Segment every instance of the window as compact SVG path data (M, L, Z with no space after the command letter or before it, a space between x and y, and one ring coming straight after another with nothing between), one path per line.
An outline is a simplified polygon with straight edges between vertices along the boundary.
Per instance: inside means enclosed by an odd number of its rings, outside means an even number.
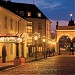
M24 16L24 11L20 11L20 15L23 16Z
M38 13L38 17L41 17L41 13Z
M31 33L32 35L32 22L28 22L27 26L26 27L26 31L27 33Z
M30 17L31 16L31 12L28 12L28 16Z
M27 34L32 35L32 22L28 22L27 26L26 27L26 33L29 33ZM33 44L32 43L32 37L29 37L27 41L27 43Z
M32 25L32 22L28 22L27 26L28 25Z
M27 39L27 43L33 44L32 43L32 37L29 37L29 39Z
M27 42L31 44L32 43L32 39L28 39Z
M5 16L5 29L7 29L7 16Z
M32 33L32 26L26 26L26 32L28 33Z
M38 23L38 29L42 29L41 24L42 23Z
M13 21L14 20L10 19L10 28L12 31L13 27Z

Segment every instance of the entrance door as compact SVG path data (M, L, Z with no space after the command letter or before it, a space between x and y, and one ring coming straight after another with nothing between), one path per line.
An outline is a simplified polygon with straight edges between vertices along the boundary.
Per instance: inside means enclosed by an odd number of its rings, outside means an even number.
M6 54L7 56L6 51L6 47L7 46L3 45L2 50L2 63L5 63L6 61Z

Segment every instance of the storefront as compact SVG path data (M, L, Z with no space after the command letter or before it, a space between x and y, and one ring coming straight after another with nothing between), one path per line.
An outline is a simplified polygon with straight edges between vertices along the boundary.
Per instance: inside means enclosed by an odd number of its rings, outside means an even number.
M25 52L26 53L27 53L26 50L25 46L26 48L26 41L23 42L22 36L21 38L20 36L21 34L14 35L10 34L0 34L0 53L1 61L2 63L2 58L5 57L5 60L8 61L13 61L16 56L18 55L18 57L24 56L25 58L26 56Z

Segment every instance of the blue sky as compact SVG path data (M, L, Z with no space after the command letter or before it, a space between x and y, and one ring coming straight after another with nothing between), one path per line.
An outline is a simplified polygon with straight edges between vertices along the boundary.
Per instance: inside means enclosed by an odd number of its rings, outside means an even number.
M52 21L52 25L51 29L54 30L55 30L56 21L58 20L59 22L59 24L64 25L68 25L68 20L70 20L70 16L69 16L71 12L73 15L72 19L73 18L75 21L74 15L75 17L75 0L34 0L34 3L46 16ZM10 0L16 2L27 3L32 4L33 2L33 0Z

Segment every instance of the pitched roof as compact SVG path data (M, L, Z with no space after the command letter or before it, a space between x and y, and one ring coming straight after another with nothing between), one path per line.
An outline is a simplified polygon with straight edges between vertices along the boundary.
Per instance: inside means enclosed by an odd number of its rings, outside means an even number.
M1 1L0 4L2 6L16 14L24 18L35 18L48 19L38 8L36 5L32 4L18 3L13 2L9 1ZM20 13L16 11L24 11L24 16L20 15ZM31 12L31 16L28 17L27 13L30 12ZM41 17L38 17L38 13L41 13Z

